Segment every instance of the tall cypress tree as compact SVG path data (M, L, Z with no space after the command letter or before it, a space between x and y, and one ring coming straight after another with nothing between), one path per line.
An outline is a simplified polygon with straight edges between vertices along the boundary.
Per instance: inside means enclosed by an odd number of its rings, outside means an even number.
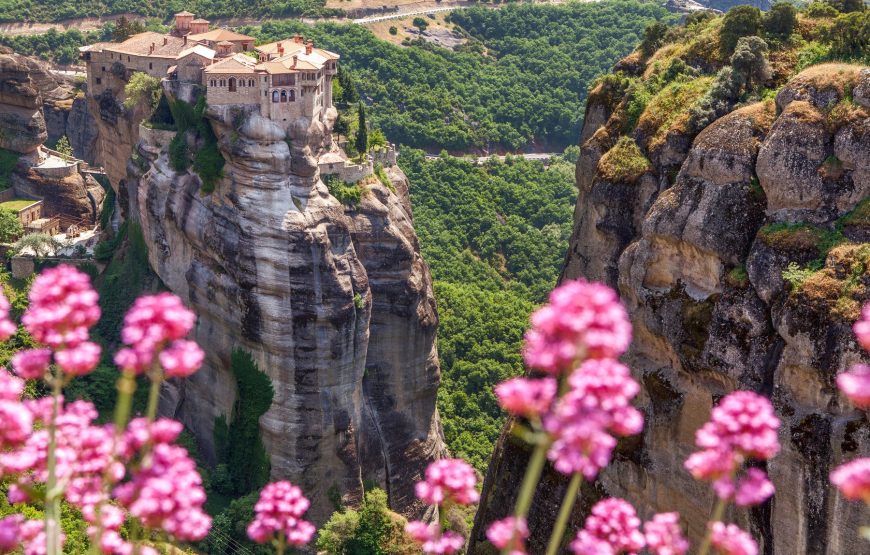
M368 149L368 134L366 124L365 106L363 102L360 101L358 105L358 128L355 145L356 150L362 155L366 153Z

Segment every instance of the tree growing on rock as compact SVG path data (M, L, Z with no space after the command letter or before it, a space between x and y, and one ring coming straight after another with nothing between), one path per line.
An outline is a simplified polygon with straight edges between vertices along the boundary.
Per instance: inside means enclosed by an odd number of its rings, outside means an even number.
M742 81L741 89L748 92L753 90L770 78L770 67L768 61L768 44L758 36L740 38L731 59L731 65L738 79Z
M23 227L17 214L10 210L0 209L0 243L7 243L18 238L23 232Z
M56 151L64 155L73 156L73 150L67 135L62 135L58 141L55 147Z
M149 110L153 109L157 105L161 91L160 79L149 75L143 72L134 72L124 89L125 97L123 104L126 109L131 110L140 105L146 104Z
M774 4L770 10L765 14L763 24L766 36L782 40L788 38L795 30L797 23L797 9L790 3L781 1Z
M719 45L721 52L725 55L729 55L733 53L739 39L748 36L759 35L762 27L762 18L761 11L757 7L746 5L741 5L733 8L724 16L722 25L719 36Z
M663 43L669 27L665 24L661 22L656 22L647 26L644 31L644 36L640 47L643 54L648 57L655 53Z
M366 120L365 107L364 102L359 102L358 107L358 127L355 144L355 147L361 156L365 154L368 150L368 133Z

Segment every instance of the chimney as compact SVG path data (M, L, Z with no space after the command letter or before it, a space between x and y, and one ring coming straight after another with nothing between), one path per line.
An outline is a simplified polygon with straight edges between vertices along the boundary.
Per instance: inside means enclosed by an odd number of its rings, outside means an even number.
M280 42L279 42L277 46L278 57L283 56L284 52L284 48Z
M164 46L168 44L168 37L164 37L163 40L163 44Z
M155 47L155 43L152 42L150 46L149 53L149 54L153 54Z
M297 64L297 55L294 55L292 59L293 61L292 66L290 67L295 68Z
M303 41L303 37L300 35L294 35L293 39L294 41L294 43L301 44Z
M183 38L183 45L187 46L187 36L186 34Z
M306 54L310 55L312 53L313 47L313 42L314 41L310 40L306 43L305 50Z

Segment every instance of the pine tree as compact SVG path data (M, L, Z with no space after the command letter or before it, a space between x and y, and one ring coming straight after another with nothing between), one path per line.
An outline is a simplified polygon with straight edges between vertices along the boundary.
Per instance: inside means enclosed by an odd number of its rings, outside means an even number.
M361 156L367 152L368 148L368 135L364 103L359 102L358 107L358 129L355 143L355 147Z
M73 156L73 150L71 146L70 142L67 136L63 135L58 141L55 147L56 151L64 155Z

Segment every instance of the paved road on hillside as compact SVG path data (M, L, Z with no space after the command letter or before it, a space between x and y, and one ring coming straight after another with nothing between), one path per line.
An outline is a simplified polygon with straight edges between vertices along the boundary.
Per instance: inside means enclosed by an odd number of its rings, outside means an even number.
M555 156L559 156L561 153L552 152L554 153L526 153L512 154L511 157L521 157L527 160L538 160L546 162ZM469 159L473 160L476 164L481 165L493 158L495 158L503 162L508 157L504 155L498 156L482 156ZM432 160L436 160L440 158L440 156L432 155L426 155L426 159Z

